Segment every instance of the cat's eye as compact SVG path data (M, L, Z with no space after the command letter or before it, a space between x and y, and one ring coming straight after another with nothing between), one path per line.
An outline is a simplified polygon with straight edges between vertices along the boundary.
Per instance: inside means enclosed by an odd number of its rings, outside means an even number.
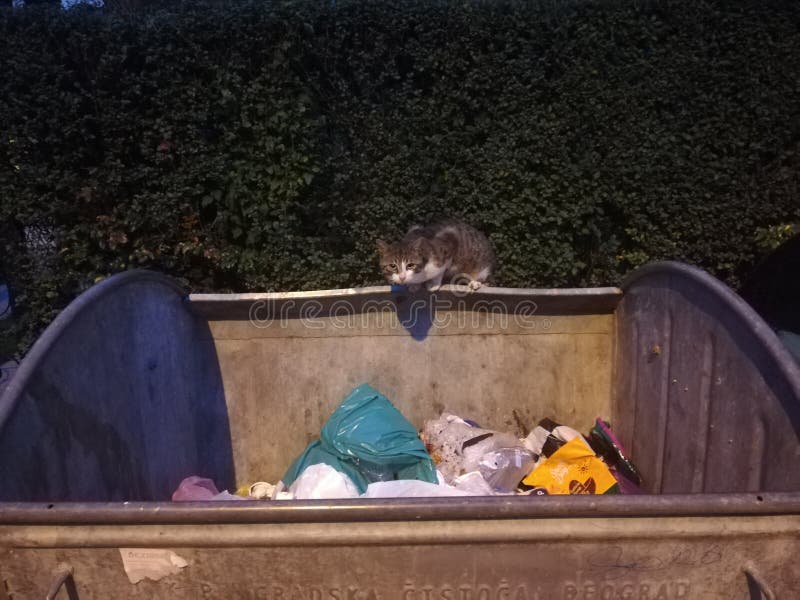
M397 272L397 265L394 263L391 264L387 267L392 271Z
M414 263L408 263L407 265L407 269L412 270L414 270L415 269L417 265Z

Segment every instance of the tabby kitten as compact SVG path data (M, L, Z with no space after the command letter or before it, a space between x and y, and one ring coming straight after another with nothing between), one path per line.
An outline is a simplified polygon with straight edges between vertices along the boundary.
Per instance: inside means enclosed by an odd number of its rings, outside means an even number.
M490 276L494 265L494 253L487 238L480 232L467 224L455 221L449 221L427 226L413 226L403 239L395 243L377 242L382 272L390 283L407 285L413 292L425 283L430 291L436 291L444 281L456 283L467 283L470 289L475 290L481 287Z

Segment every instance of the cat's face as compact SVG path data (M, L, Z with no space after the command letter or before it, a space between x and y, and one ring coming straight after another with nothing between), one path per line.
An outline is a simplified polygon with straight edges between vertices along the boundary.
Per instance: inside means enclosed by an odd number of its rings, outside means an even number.
M425 272L425 268L430 258L429 253L430 249L424 240L416 240L408 245L401 242L390 244L379 240L377 244L380 256L379 260L382 273L390 283L403 285L424 283L428 278Z

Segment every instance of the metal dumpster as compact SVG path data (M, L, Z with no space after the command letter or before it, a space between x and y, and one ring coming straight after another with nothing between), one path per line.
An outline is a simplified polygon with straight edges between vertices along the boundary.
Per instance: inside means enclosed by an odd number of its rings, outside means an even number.
M273 294L187 295L168 278L149 272L131 272L111 277L80 296L54 321L30 351L0 402L0 599L55 598L184 598L350 600L445 600L794 598L800 583L800 370L767 325L732 291L702 271L676 263L657 263L638 270L619 288L551 290L487 288L468 294L457 287L413 294L387 287ZM381 391L417 426L447 410L496 429L525 433L545 416L587 431L596 416L608 420L644 475L648 495L459 498L178 504L166 501L181 479L194 473L213 478L221 488L279 478L351 388L366 381ZM177 555L182 567L158 580L128 581L123 559L159 560Z

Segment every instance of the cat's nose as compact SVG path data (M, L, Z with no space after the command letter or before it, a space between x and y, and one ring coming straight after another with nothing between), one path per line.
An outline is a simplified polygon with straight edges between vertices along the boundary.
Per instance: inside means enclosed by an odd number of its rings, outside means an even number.
M404 274L399 274L399 279L401 283L405 281L406 277L407 276L403 273Z

